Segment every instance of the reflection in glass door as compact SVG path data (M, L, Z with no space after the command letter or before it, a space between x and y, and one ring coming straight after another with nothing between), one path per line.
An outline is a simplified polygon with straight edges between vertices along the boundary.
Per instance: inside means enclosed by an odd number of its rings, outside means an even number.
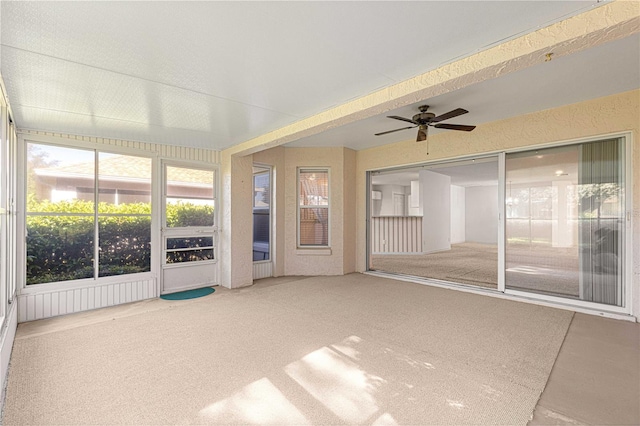
M188 289L217 284L217 272L215 238L215 210L216 206L215 171L178 165L164 164L163 169L164 179L163 202L163 271L162 293L165 294Z
M506 155L506 288L619 306L623 306L623 285L625 225L625 195L624 142L621 138L511 154Z

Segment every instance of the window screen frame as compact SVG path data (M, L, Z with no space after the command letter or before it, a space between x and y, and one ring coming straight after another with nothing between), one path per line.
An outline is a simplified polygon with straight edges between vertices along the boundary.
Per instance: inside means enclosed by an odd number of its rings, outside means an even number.
M20 167L18 171L18 202L22 210L18 217L17 230L19 234L18 261L19 278L17 284L20 294L37 294L43 291L54 291L90 288L95 286L139 280L144 280L155 276L157 267L155 248L157 238L155 228L157 224L157 208L155 199L157 174L156 169L157 154L127 147L113 146L106 146L100 143L71 140L59 136L37 135L18 135L18 142L21 146L18 152L18 163ZM27 263L26 255L27 247L26 237L27 227L27 198L28 190L27 185L28 161L27 144L32 144L85 151L91 152L95 161L94 180L94 203L98 201L98 177L99 171L98 158L100 153L139 157L151 160L151 177L150 201L151 205L150 222L150 244L151 250L150 269L146 271L100 276L96 265L99 261L99 242L94 233L94 272L92 277L27 284L27 275L26 271ZM93 211L90 215L94 218L94 231L98 224L97 218L105 215L98 213L98 205L95 203Z

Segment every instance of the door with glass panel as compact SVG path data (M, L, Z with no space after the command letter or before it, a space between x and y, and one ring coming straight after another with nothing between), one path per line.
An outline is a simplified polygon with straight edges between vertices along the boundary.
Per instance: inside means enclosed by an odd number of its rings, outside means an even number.
M559 297L616 306L624 306L625 236L627 227L625 189L625 146L623 137L607 140L506 154L506 291L535 293L548 297Z
M165 162L163 166L163 219L162 233L163 251L162 274L162 294L218 284L218 269L216 251L216 191L215 170L195 167L175 163Z

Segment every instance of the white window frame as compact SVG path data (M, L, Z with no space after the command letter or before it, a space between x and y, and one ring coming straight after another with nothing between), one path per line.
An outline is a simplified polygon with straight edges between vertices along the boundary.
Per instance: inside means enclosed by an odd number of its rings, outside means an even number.
M297 210L297 223L296 227L297 235L297 248L305 250L324 249L330 249L332 240L331 237L331 185L331 171L329 167L298 167L296 175L296 188L297 192L296 196ZM301 244L300 239L301 234L300 229L300 225L301 209L306 209L310 208L327 208L327 245L305 245ZM327 173L327 196L328 200L327 205L314 205L302 206L300 203L300 173Z
M168 268L177 268L185 266L200 264L217 263L220 252L219 248L218 235L220 217L219 214L220 204L219 189L219 172L218 167L205 163L190 161L183 161L166 158L161 158L161 165L162 171L160 180L161 190L161 194L159 202L160 206L159 210L161 231L161 264L163 269ZM212 172L214 181L213 187L214 195L214 212L213 225L209 226L177 227L168 228L166 224L166 205L167 167L195 169L205 171ZM166 253L173 250L166 249L167 238L178 238L199 237L211 234L213 241L212 247L203 247L203 249L213 249L213 259L202 260L189 262L169 263L166 262Z
M128 281L141 281L155 278L158 274L157 249L158 236L156 230L159 222L158 201L155 195L158 190L158 174L155 167L158 162L158 154L124 147L115 147L93 142L72 140L64 137L40 135L18 134L19 151L18 165L20 165L18 183L17 197L20 208L17 227L18 237L18 293L21 295L38 294L44 291L51 291L79 289ZM27 184L26 180L27 172L27 147L28 143L89 151L93 151L96 156L101 153L128 155L152 159L151 190L151 257L150 271L102 277L95 277L72 280L26 285L26 216ZM96 174L100 167L96 164ZM94 185L98 184L97 179Z
M634 227L633 206L633 199L634 187L638 184L633 181L633 148L636 142L631 131L622 131L577 138L484 152L473 155L440 158L432 161L412 163L366 170L367 176L367 188L370 195L371 187L371 174L384 171L400 170L415 167L420 167L431 164L438 164L450 161L459 161L487 156L500 155L500 165L499 201L502 206L500 210L501 220L499 224L500 238L504 241L506 224L504 204L505 200L505 154L512 153L580 144L615 138L623 138L625 145L625 187L626 213L625 217L626 225L625 246L624 298L622 307L537 293L506 289L504 281L505 261L503 257L499 259L501 270L499 274L499 291L474 288L467 286L449 283L444 284L437 281L418 277L394 278L437 287L456 289L461 291L518 301L523 300L535 304L613 318L626 320L637 317L640 313L633 310L633 302L635 295L633 276L633 258L639 254L633 251L633 231ZM369 230L367 230L367 249L366 274L388 276L388 274L369 270L370 239ZM366 197L367 218L370 217L371 205L370 197Z
M254 264L261 263L273 263L274 247L273 248L274 235L274 211L275 193L273 172L274 171L272 166L259 163L254 163L254 167L265 169L259 172L253 173L252 178L252 189L255 189L255 176L261 174L268 173L269 181L270 194L268 207L255 207L255 197L252 202L252 209L258 208L270 211L269 212L269 253L268 251L269 259L267 260L261 260L253 261Z

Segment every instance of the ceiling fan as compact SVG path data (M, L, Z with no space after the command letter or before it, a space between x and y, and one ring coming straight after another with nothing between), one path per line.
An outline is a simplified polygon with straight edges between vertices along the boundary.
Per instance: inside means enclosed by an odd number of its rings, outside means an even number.
M419 127L416 142L424 141L427 139L428 127L430 126L443 129L463 131L471 131L477 126L453 124L434 124L436 123L468 113L466 109L458 108L438 116L431 112L427 112L429 105L423 105L419 107L420 113L415 115L410 119L397 116L387 116L390 118L407 122L412 123L413 126L387 131L374 134L377 136L408 129Z

